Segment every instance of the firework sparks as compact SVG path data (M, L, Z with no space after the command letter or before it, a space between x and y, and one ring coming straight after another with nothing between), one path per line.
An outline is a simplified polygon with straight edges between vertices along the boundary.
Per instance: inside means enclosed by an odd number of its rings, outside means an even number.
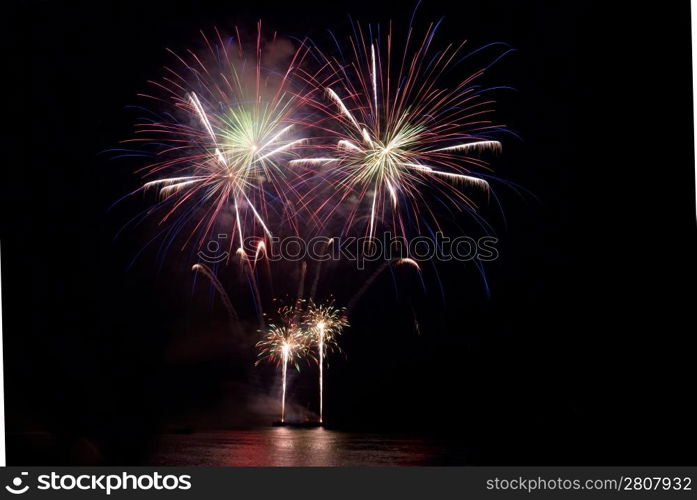
M306 311L304 321L308 333L311 337L313 343L316 343L318 351L319 377L319 422L323 424L323 400L324 386L323 382L324 360L325 356L330 349L339 349L336 341L342 330L349 325L345 310L334 307L332 303L316 305L311 301Z
M259 350L257 364L266 361L273 363L282 368L282 387L281 422L285 422L285 409L288 363L293 364L299 372L299 361L306 356L312 357L309 349L308 338L303 330L300 303L292 306L280 306L276 312L279 322L270 324L263 337L256 345Z
M203 244L217 222L230 234L230 249L234 248L233 240L238 238L240 248L246 234L271 236L268 220L270 198L282 203L293 189L286 175L285 162L295 155L294 149L306 142L295 118L301 99L289 88L292 69L304 59L306 51L302 46L293 54L286 70L279 75L265 69L264 55L276 51L277 39L264 43L259 25L253 57L246 56L239 34L234 40L224 39L217 30L212 40L203 35L208 50L198 54L188 50L188 57L175 56L181 69L166 68L166 75L161 82L150 82L159 92L155 95L142 95L172 109L136 127L137 137L131 141L156 147L158 161L141 170L144 180L141 191L156 190L162 199L148 213L161 212L160 224L170 222L174 231L181 231L186 224L190 228L185 244L195 235L199 236L198 245Z
M258 364L263 361L267 361L275 364L282 368L281 422L285 422L286 391L287 383L287 370L289 364L294 364L299 371L298 361L306 354L307 350L306 337L299 328L291 326L278 326L271 324L261 340L256 345L259 350Z
M434 55L428 54L436 29L432 24L428 29L422 43L412 48L412 32L410 28L404 52L400 57L392 54L393 37L391 31L383 48L379 39L365 36L359 24L356 37L350 40L351 55L347 63L324 57L339 78L307 79L323 90L328 100L313 100L314 107L329 116L336 126L327 128L337 139L321 157L295 159L290 164L320 167L326 166L332 188L341 201L355 195L370 207L366 232L369 237L374 236L380 223L391 219L392 234L404 234L408 220L438 220L425 195L424 187L428 185L436 188L441 198L459 208L474 210L477 204L459 188L465 187L488 192L488 183L480 174L487 164L478 155L484 152L499 152L501 143L488 137L499 128L486 118L492 111L493 101L486 101L473 83L484 71L478 71L453 86L446 87L439 82L443 74L454 67L463 46L450 46ZM353 226L358 219L356 208L346 221L346 228ZM325 203L321 204L334 212L340 203Z

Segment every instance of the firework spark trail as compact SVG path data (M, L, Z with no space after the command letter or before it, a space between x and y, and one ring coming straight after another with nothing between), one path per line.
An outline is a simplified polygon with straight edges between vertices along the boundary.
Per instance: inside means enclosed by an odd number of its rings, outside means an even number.
M321 320L317 325L318 334L319 340L318 339L319 361L319 422L323 424L323 395L324 391L323 378L324 356L325 348L325 324Z
M306 326L308 332L318 347L319 379L319 422L323 424L323 405L324 385L323 381L324 365L324 359L327 353L327 348L334 348L339 349L335 339L341 334L343 329L349 325L347 317L345 313L345 309L336 308L331 301L326 304L316 304L310 301L304 316L303 322Z
M402 258L398 259L394 259L390 261L386 261L377 268L373 273L363 284L360 288L349 301L345 309L350 312L359 300L365 293L379 276L393 263L398 266L401 265L407 265L416 269L421 274L421 269L418 263L414 260L410 258Z
M281 418L281 422L285 422L285 406L286 396L287 374L287 367L290 347L287 343L282 346L282 354L283 364L282 371L283 369L282 380L282 403Z
M221 283L209 268L203 264L196 264L192 266L192 271L199 272L208 278L220 295L222 301L232 321L237 325L239 322L239 317L229 298L229 297Z
M431 220L439 227L437 215L428 202L428 187L460 210L475 210L477 205L457 184L488 191L489 185L479 171L488 167L478 156L482 152L500 152L501 143L489 136L501 128L486 117L492 113L493 102L485 99L473 82L485 72L481 69L453 86L441 83L443 75L454 67L464 44L457 46L450 45L431 56L429 51L437 26L430 25L420 45L412 46L412 27L401 58L392 58L392 34L390 28L386 49L381 46L379 38L369 39L358 24L355 37L349 40L352 51L345 61L326 56L317 49L319 56L334 73L326 78L305 74L306 81L318 89L307 102L336 125L324 128L335 140L334 144L325 145L321 156L294 159L290 164L331 168L325 172L332 192L328 196L321 190L305 198L305 205L312 208L320 198L320 209L334 214L343 201L355 195L369 211L366 234L372 238L383 221L392 219L392 233L405 235L408 221L421 221ZM358 205L345 220L345 230L356 227ZM338 197L338 203L324 198Z
M258 242L257 247L255 252L254 261L255 267L258 261L259 257L262 253L265 257L267 255L265 242L262 240Z
M303 302L305 282L307 269L307 261L302 261L300 268L300 276L298 282L298 290L296 295L297 299L296 306Z
M321 274L323 259L318 259L317 265L315 273L315 277L312 285L309 298L312 300L314 299L319 282ZM332 238L328 238L325 244L325 250L331 245L333 245L334 239Z
M252 297L260 325L263 326L264 324L263 312L261 295L252 264L244 251L243 250L239 253L240 257L240 262L243 267L252 291Z
M361 287L354 295L349 301L346 307L350 312L358 301L369 288L377 278L384 270L388 268L391 262L390 261L386 261L378 267L369 278L365 281Z

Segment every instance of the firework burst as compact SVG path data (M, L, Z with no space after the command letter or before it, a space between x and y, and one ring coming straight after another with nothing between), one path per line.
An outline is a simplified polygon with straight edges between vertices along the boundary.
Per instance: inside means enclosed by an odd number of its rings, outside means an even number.
M154 148L157 161L139 171L143 179L142 191L156 190L161 199L147 214L158 212L161 224L170 223L173 232L187 231L185 246L192 238L198 238L197 245L202 245L215 227L230 235L230 250L237 238L242 249L245 236L263 237L272 235L268 221L271 200L279 202L284 210L287 197L293 191L292 182L288 182L286 161L293 157L295 148L303 144L302 129L294 119L301 101L290 88L290 75L306 54L304 46L294 51L287 42L275 39L264 41L259 23L254 49L246 51L240 37L225 38L216 30L213 38L202 35L207 49L199 54L189 50L184 57L173 53L176 60L175 68L165 67L166 76L160 81L150 81L156 92L144 95L167 109L137 126L135 142ZM282 71L269 70L282 59L291 60Z
M425 194L425 186L436 188L439 199L461 209L476 210L476 203L463 191L488 191L489 186L482 173L488 166L479 156L485 151L500 151L501 143L491 137L500 127L488 120L494 101L487 100L474 82L483 74L483 69L451 86L444 85L442 76L457 65L464 44L457 46L450 45L432 55L430 50L437 26L430 25L421 44L413 43L414 36L411 28L402 55L392 51L393 37L390 30L385 44L379 38L364 34L358 24L355 37L350 39L350 55L347 62L323 56L330 71L328 77L321 79L307 74L307 80L322 90L326 99L312 99L315 108L330 118L319 125L333 140L318 156L293 159L291 165L323 168L335 194L318 205L332 212L353 195L360 201L346 219L345 228L357 224L360 207L370 207L366 230L368 236L374 236L380 223L385 222L395 235L405 235L408 221L439 221Z

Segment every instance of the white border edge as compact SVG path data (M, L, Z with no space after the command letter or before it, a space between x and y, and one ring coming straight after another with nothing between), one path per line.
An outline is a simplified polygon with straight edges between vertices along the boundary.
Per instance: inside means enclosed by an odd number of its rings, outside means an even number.
M691 36L692 58L692 81L693 93L692 97L693 103L693 141L695 165L695 193L697 194L697 80L695 80L695 72L697 69L697 47L696 43L697 37L697 0L691 0ZM695 215L697 219L697 196L695 198Z
M1 251L1 245L0 247L0 467L6 467L6 461L5 430L5 413L4 409L5 405L4 392L4 375L3 352L3 330L2 307L2 274Z

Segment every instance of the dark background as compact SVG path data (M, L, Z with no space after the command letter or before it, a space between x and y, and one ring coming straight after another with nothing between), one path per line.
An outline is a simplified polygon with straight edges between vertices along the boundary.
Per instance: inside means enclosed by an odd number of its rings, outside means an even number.
M636 36L625 31L636 24L626 11L611 21L579 2L431 2L420 8L416 25L445 16L439 40L469 39L472 47L503 40L518 49L488 73L486 84L514 86L518 91L498 93L498 118L522 137L504 139L504 154L493 162L498 174L528 189L533 196L497 186L508 222L493 214L502 257L487 268L490 298L473 266L444 265L438 269L444 292L402 281L399 294L388 274L380 278L357 305L342 344L347 356L334 358L328 376L327 419L340 428L425 435L443 431L475 448L474 464L694 464L694 301L695 214L688 4L655 15ZM12 87L3 100L11 118L2 174L2 270L8 460L9 464L138 463L147 456L150 438L177 425L199 429L267 424L251 393L269 391L272 371L252 368L253 355L225 336L224 312L205 286L194 285L185 254L174 252L164 258L149 247L133 264L133 257L149 240L147 226L113 237L144 200L136 200L109 212L110 204L137 186L136 161L116 161L101 153L131 135L134 114L125 109L170 60L164 48L182 49L200 43L198 30L252 25L260 17L267 28L289 35L322 37L326 27L346 34L348 13L364 22L407 22L413 6L374 2L153 2L96 2L69 8L52 2L22 2L6 20L6 77ZM364 277L337 277L337 298L346 299ZM301 405L314 400L312 389L297 383L292 397Z

